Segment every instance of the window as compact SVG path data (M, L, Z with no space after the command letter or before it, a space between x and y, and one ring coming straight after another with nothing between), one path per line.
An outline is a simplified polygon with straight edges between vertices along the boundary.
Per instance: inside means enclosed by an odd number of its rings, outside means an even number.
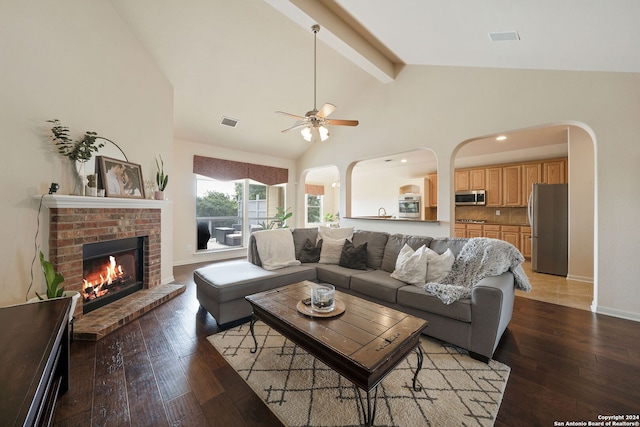
M306 202L305 206L306 216L306 221L307 225L312 224L317 224L321 222L322 215L323 199L323 195L318 195L306 194Z
M248 179L244 179L232 181L223 181L196 175L197 196L196 200L197 250L223 250L244 246L246 231L251 232L273 226L278 207L284 207L285 185L264 185Z

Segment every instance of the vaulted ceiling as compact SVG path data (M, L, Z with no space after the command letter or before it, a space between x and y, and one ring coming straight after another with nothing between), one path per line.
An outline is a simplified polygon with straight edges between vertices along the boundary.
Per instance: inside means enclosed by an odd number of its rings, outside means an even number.
M318 35L317 104L331 102L338 107L331 118L358 119L359 113L349 107L368 84L389 84L405 66L424 65L628 72L640 72L640 2L633 0L538 0L459 0L451 2L430 0L183 0L110 0L131 31L142 43L174 87L174 126L176 138L294 159L301 155L309 146L296 131L282 135L281 130L292 126L296 120L274 114L277 109L301 115L313 108L313 35L309 27L316 22L323 27ZM504 33L492 37L516 35L516 40L492 41L489 33ZM236 128L220 125L224 117L238 120ZM357 128L333 128L332 133L357 132Z

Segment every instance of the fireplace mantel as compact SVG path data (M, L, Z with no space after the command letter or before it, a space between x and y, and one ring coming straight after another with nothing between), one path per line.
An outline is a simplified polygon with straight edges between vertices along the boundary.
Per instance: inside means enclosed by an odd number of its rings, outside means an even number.
M45 195L44 197L40 196L34 196L34 200L42 198L43 206L50 208L108 208L141 209L160 209L171 204L171 202L166 200L158 200L110 197L97 197L85 196L63 195Z

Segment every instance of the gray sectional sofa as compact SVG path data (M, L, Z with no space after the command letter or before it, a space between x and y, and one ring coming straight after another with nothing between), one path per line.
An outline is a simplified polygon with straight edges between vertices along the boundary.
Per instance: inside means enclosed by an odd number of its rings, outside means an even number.
M429 325L423 333L468 350L473 358L487 362L492 356L502 335L511 319L515 294L514 277L511 271L483 279L473 286L470 298L463 298L448 305L435 296L424 291L422 287L407 284L391 277L400 250L406 244L417 250L423 244L441 254L450 248L456 257L468 239L460 238L436 238L360 230L354 230L352 244L357 246L367 243L366 258L366 270L343 267L337 264L305 263L269 271L262 268L254 236L251 236L247 260L236 260L216 263L194 270L194 280L197 286L197 297L202 307L214 316L221 327L229 327L247 320L251 315L251 307L243 298L251 294L305 280L335 284L336 289L429 320ZM292 230L296 257L299 259L306 241L317 242L318 228L303 228Z

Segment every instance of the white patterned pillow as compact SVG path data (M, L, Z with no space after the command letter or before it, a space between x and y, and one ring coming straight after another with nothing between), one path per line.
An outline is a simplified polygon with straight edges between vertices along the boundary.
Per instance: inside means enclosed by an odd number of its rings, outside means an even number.
M427 249L425 245L414 251L408 244L405 244L398 255L396 262L395 270L391 273L391 277L416 286L423 286L426 280L427 266Z
M340 258L342 253L342 249L346 240L347 239L333 239L328 237L322 239L322 244L319 263L324 264L339 264Z
M332 239L344 239L353 240L354 227L346 227L338 228L323 226L318 226L318 235L317 240L323 240L327 238Z
M447 249L443 254L439 254L435 251L429 248L426 248L427 267L426 272L426 283L440 283L450 272L455 259L451 249Z

